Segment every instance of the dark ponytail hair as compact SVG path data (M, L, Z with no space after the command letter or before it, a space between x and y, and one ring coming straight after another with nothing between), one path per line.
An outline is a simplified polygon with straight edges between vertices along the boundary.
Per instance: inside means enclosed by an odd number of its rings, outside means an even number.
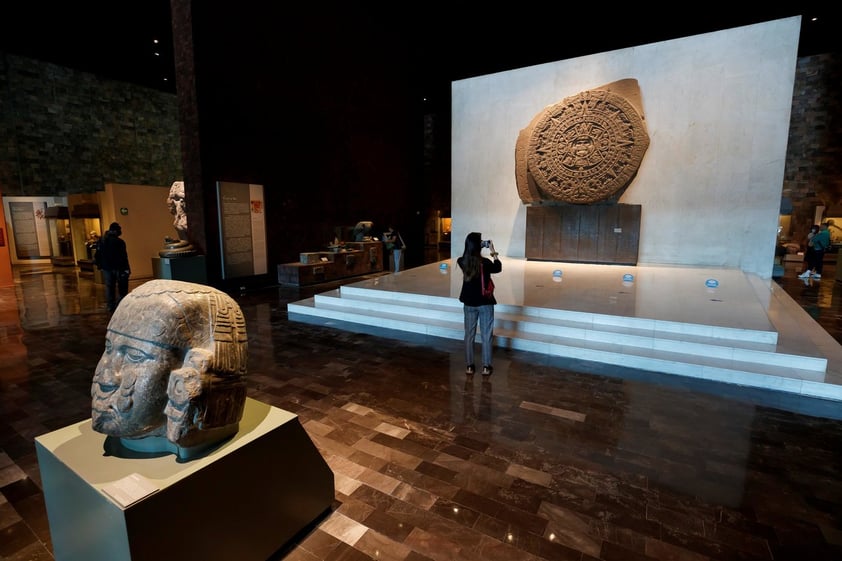
M476 277L480 270L480 266L482 261L481 250L482 235L478 232L471 232L466 237L464 251L462 257L463 273L465 281L469 281Z

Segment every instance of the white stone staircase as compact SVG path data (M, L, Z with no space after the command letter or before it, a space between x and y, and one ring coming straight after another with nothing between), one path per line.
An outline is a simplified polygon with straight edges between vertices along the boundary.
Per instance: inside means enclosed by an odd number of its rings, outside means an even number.
M817 397L842 399L842 391L838 396L830 395L824 381L828 360L822 357L779 352L776 331L727 327L556 309L499 304L495 308L495 346L645 370L754 387L768 388ZM379 290L363 285L346 285L288 305L289 319L343 328L342 323L364 325L379 329L461 340L464 332L462 304L455 298L408 292Z

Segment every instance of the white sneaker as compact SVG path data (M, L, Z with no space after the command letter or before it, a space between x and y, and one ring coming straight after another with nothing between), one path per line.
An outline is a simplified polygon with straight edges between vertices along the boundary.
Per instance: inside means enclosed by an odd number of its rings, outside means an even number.
M815 273L814 272L811 276L811 278L820 280L821 278L821 274Z
M808 270L799 275L798 274L798 278L805 279L809 278L811 276L811 272Z

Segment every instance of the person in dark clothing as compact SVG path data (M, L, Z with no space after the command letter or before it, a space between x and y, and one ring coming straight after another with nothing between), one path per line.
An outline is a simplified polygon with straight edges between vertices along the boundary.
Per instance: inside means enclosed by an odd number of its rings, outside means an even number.
M804 279L811 277L811 272L815 267L815 260L813 244L813 239L820 229L820 225L816 224L810 227L811 228L806 237L804 244L805 248L804 255L804 270L798 277Z
M482 240L482 233L472 232L467 235L463 255L456 260L463 274L463 282L459 299L463 303L465 332L464 336L466 367L466 375L475 374L474 347L478 323L480 331L483 367L482 374L488 377L492 372L492 344L494 320L494 307L497 302L493 294L487 296L483 294L483 288L491 283L491 275L502 271L502 264L491 240ZM485 247L490 250L491 259L482 256L481 251Z
M401 272L404 259L404 255L405 245L402 237L399 231L395 230L392 226L390 226L383 234L383 240L386 250L386 257L389 261L389 268L394 272Z
M824 257L825 253L832 245L828 222L823 222L820 227L819 231L812 237L811 241L813 250L812 257L813 262L811 268L798 276L806 281L810 279L820 280L822 275Z
M125 241L120 238L122 231L120 224L114 221L110 226L100 242L101 258L97 259L100 264L105 285L106 301L109 312L116 310L118 304L128 292L128 285L130 273L130 268Z

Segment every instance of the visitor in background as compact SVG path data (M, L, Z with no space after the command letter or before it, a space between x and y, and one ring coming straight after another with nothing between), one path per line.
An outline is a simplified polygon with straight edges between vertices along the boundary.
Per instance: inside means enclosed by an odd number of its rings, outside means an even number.
M804 249L803 270L798 276L803 279L809 277L811 272L814 268L814 259L815 261L812 238L817 234L820 229L819 224L814 224L810 229L805 239L804 243L805 251Z
M392 272L399 272L403 267L405 248L405 244L399 231L390 226L383 234L383 241L385 245L386 253L386 257L389 261Z
M819 231L812 237L813 251L813 263L811 268L800 276L806 281L810 279L820 280L822 275L823 267L824 255L826 251L831 245L831 241L829 229L829 223L823 222L820 227Z
M120 224L114 221L105 233L100 243L100 247L101 257L97 259L102 273L105 286L106 300L107 307L109 312L114 312L122 299L128 292L128 285L130 273L130 268L125 241L120 238L122 231Z

